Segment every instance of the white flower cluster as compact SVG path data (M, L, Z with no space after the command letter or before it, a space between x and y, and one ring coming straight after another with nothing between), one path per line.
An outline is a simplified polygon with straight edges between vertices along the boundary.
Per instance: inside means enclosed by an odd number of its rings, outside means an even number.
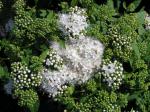
M52 96L54 97L63 89L62 86L68 83L71 84L80 84L86 82L90 77L91 79L91 74L100 67L102 56L104 48L102 44L97 40L95 40L90 37L87 37L83 39L79 39L73 44L68 44L66 45L66 49L62 49L55 43L54 47L52 46L63 59L64 60L64 64L62 68L57 71L47 70L43 71L43 75L42 88L48 93Z
M84 81L88 80L91 76L92 71L93 73L93 69L97 69L100 65L104 47L103 46L98 40L95 40L90 37L84 37L86 38L75 40L74 39L74 43L66 45L66 49L62 50L63 51L58 50L58 51L63 58L64 56L65 63L66 61L66 66L72 70L74 72L78 74L77 76L78 80L82 79L81 83L82 82L86 82Z
M36 87L40 85L41 81L42 78L41 73L37 73L37 74L30 72L32 71L28 69L27 65L20 62L14 62L12 65L12 70L11 75L13 80L14 86L16 89L21 89L25 88Z
M88 25L86 21L86 13L84 9L81 9L77 7L73 8L71 8L69 14L60 14L59 16L59 20L60 28L63 32L64 34L73 37L68 39L70 40L66 42L65 48L61 48L57 43L53 43L51 47L54 49L63 60L63 64L62 68L57 70L58 71L48 69L44 70L42 74L43 75L43 79L41 87L48 93L52 96L54 97L65 88L66 88L66 84L80 84L86 82L92 76L91 74L96 70L98 70L101 64L101 61L103 53L104 47L101 42L97 40L90 37L87 37L82 33ZM76 38L77 35L80 38Z
M150 15L147 14L146 18L145 16L146 25L146 29L150 29Z
M100 74L103 75L104 78L103 81L108 83L108 86L115 89L118 89L120 84L121 84L121 82L124 76L123 75L123 68L122 64L115 60L114 62L109 61L111 60L105 59L103 62Z
M70 7L70 11L69 14L59 14L59 22L60 26L59 24L60 27L59 27L62 32L66 35L73 38L77 38L82 35L83 35L83 32L88 25L86 19L87 19L87 15L85 10L80 8L76 6L77 7L71 8Z
M45 69L43 72L43 79L41 87L49 94L49 96L55 97L56 95L64 91L62 90L65 89L67 87L66 84L73 80L74 78L75 80L76 74L71 73L67 68L66 66L63 66L63 69L58 70L60 71L53 70L55 71Z
M44 60L46 67L48 67L49 69L49 67L53 69L60 69L62 67L63 63L63 59L58 55L56 51L52 50L47 52L47 56L45 60Z

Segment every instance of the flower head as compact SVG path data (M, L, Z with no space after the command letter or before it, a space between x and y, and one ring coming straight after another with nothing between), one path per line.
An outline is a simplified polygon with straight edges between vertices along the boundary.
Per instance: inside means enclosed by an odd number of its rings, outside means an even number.
M103 77L104 79L102 80L108 84L108 88L109 87L116 89L119 88L119 84L120 85L123 78L123 69L122 64L115 60L114 62L111 61L107 59L103 61L102 67L100 73Z
M104 48L102 44L97 40L93 39L90 37L86 37L82 39L73 40L75 41L73 43L69 43L67 44L65 50L57 46L59 45L54 45L54 48L53 48L59 55L59 56L63 58L64 64L61 69L56 70L52 70L48 69L42 72L43 79L41 87L52 96L56 96L59 92L63 90L63 86L69 83L70 84L80 84L85 82L90 78L92 77L92 73L100 67ZM58 47L55 47L56 46Z
M59 27L62 32L66 35L73 38L76 38L83 35L83 31L85 31L85 27L86 29L88 25L86 21L87 16L85 15L87 15L84 9L78 8L80 7L76 7L74 8L70 8L70 12L67 14L59 14L59 19L60 27Z

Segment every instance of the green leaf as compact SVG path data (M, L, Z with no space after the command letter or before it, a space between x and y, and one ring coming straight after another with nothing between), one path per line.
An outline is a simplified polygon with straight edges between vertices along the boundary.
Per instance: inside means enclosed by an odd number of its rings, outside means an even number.
M145 11L141 11L137 13L137 18L140 25L143 25L145 23L145 19L146 13Z
M65 91L65 94L70 95L72 95L74 92L74 88L75 90L74 86L70 85L72 86L68 87Z
M55 16L53 11L48 11L47 14L48 12L47 19L49 20L53 19Z
M136 6L134 7L138 7L142 0L133 0L133 2L132 3Z
M40 10L40 16L44 18L47 14L47 11L45 10Z
M140 95L143 91L141 90L137 91L135 91L135 92L128 96L128 101L135 99L138 99Z
M3 77L7 78L9 75L9 74L6 68L5 68L0 65L0 78L5 78Z
M71 2L71 6L76 6L78 2L78 0L72 0Z
M112 9L114 9L114 4L113 0L108 0L107 3L108 7Z
M133 50L138 59L142 58L141 57L140 51L139 50L138 45L136 41L134 41L132 45Z
M141 36L145 31L144 27L141 26L138 28L138 32Z
M126 9L127 9L127 6L126 2L123 2L123 8Z
M145 57L144 57L146 61L148 61L150 64L150 42L147 46L147 53Z
M60 2L62 3L58 5L62 8L63 11L67 11L69 7L68 3L66 2Z
M39 60L44 60L46 58L47 54L47 52L50 50L48 49L46 50L44 50L41 54L39 58L41 59Z
M135 5L132 3L130 3L127 8L127 11L132 12L135 10Z
M59 40L59 43L62 48L66 48L65 43L65 41L61 40Z

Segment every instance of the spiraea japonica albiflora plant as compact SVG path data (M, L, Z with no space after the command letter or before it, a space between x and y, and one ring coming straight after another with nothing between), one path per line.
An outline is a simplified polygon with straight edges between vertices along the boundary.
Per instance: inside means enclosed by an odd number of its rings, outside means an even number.
M12 1L4 0L0 0L0 77L1 83L4 87L6 94L11 95L13 99L16 99L19 106L25 108L25 111L38 112L43 112L43 100L48 100L45 102L53 102L57 108L59 104L60 111L75 112L130 112L134 111L141 112L150 112L150 104L149 99L150 95L149 91L150 85L150 44L149 15L143 10L138 12L136 8L140 1L141 0L135 0L131 3L126 1L121 1L107 0L107 2L103 2L95 0L85 0L55 1L38 1L18 0ZM44 111L51 109L50 107L46 108L44 103ZM57 111L59 110L49 110L51 111Z
M91 78L92 73L99 68L101 63L104 47L98 40L94 39L93 39L82 34L80 36L78 33L78 38L72 39L71 37L69 41L66 41L66 45L65 49L62 49L57 43L53 43L52 46L53 49L56 50L59 55L59 56L63 58L64 63L61 69L57 71L55 71L47 69L44 72L43 70L43 75L44 79L42 83L42 88L47 91L50 95L55 96L62 90L64 85L71 84L75 85L76 84L80 84L85 82L90 78ZM71 21L69 22L71 23L63 23L61 27L70 24L72 25L72 30L76 30L79 31L82 29L79 29L77 30L75 25L79 26L80 26L80 22ZM77 14L81 14L83 13L79 12L78 7L74 7L76 8L71 8L71 14L75 12L75 10ZM65 21L69 18L65 18L62 16L60 16L60 22L62 22L62 18L66 20L63 21ZM70 33L71 32L67 30L66 31L62 31L68 33ZM70 15L70 18L73 18L74 16L75 15ZM74 37L76 37L76 35L71 36ZM79 8L81 11L83 10ZM84 29L83 27L82 31Z

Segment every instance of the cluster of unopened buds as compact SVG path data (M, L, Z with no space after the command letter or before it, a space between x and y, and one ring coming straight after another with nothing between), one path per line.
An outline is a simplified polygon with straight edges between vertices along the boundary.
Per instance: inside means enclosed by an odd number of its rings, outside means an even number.
M115 103L115 105L113 104L109 104L107 108L108 109L104 109L103 112L114 112L118 111L119 112L119 105L118 107Z
M46 67L49 68L56 69L60 69L62 67L63 63L63 59L58 55L56 51L52 50L47 52L47 56L45 60L44 61Z
M41 82L42 77L40 73L32 73L30 69L28 69L27 65L20 62L15 62L13 63L11 68L12 68L11 74L15 88L18 89L28 88L35 87L39 86Z
M127 59L130 55L132 48L131 46L132 40L130 36L124 36L120 35L117 29L118 28L110 28L109 31L109 35L112 39L112 46L113 46L115 50L117 55L123 57L127 57Z
M31 15L28 15L24 12L20 13L22 14L18 14L15 18L15 24L19 27L23 28L27 28L29 24L30 25L33 21L33 19L29 16ZM18 28L18 30L19 30L19 29Z
M115 60L114 62L111 61L107 59L103 61L102 67L100 73L103 77L103 81L107 83L109 87L111 87L113 89L118 89L121 83L123 78L124 78L123 73L123 68L122 64Z
M16 0L14 5L13 6L16 10L16 14L17 14L23 11L24 9L25 4L24 0Z

